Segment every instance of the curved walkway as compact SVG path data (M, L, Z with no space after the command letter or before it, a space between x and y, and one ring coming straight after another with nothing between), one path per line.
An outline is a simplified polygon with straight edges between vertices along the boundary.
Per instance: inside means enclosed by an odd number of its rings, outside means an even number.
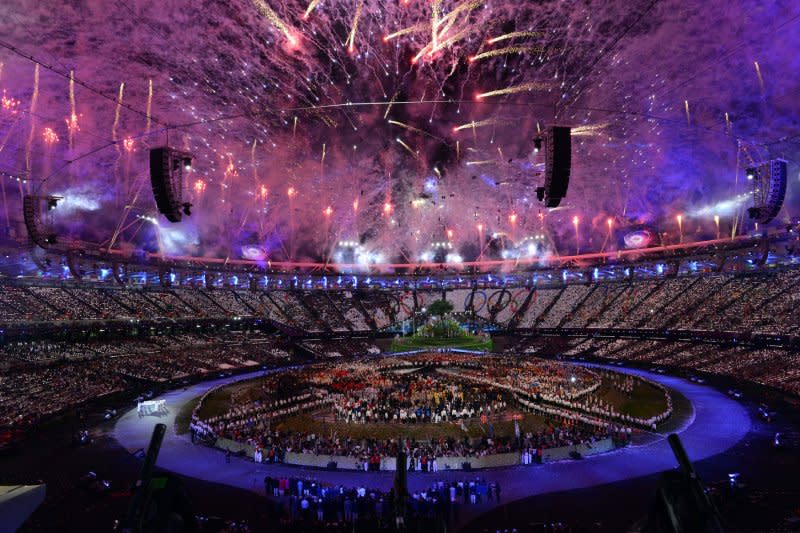
M263 493L263 476L312 477L324 483L371 487L387 491L392 486L393 472L377 472L329 471L282 465L257 465L248 459L234 457L226 465L223 452L203 446L191 444L189 435L177 436L174 430L175 415L186 402L201 395L212 386L259 376L261 372L248 374L196 384L187 389L170 392L159 397L166 400L168 413L160 418L153 416L139 418L135 408L124 414L115 425L114 436L129 452L147 447L154 425L162 421L169 427L156 464L160 467L187 476ZM460 471L442 471L435 473L410 472L408 478L409 488L412 492L429 486L434 479L455 480L476 476L500 483L504 502L544 493L590 487L656 473L678 466L664 435L655 434L646 444L636 445L583 459L529 466L519 466L468 473ZM613 370L642 376L676 390L685 396L693 406L694 414L677 430L691 460L696 461L724 452L744 437L752 425L747 412L739 403L712 388L675 377L616 366L608 366ZM485 511L489 508L484 505L474 511Z

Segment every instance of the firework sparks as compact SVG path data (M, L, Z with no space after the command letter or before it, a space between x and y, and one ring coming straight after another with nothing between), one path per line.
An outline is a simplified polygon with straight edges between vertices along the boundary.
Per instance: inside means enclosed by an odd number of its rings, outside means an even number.
M455 20L458 15L465 11L468 13L469 12L477 8L483 4L483 0L473 0L473 1L460 4L447 14L438 21L438 25L441 25L445 23L449 23Z
M123 100L124 88L125 84L122 82L119 88L117 100L117 104L115 110L115 114L111 132L112 140L117 141L117 130L119 123L120 116L120 112Z
M31 121L31 125L28 138L26 145L26 153L25 157L26 163L26 171L30 174L32 165L31 158L31 152L35 129L35 123L34 116L38 99L39 91L39 64L36 64L34 68L34 85L33 94L31 98L30 111L32 116Z
M494 44L501 41L514 39L519 38L539 38L544 36L544 32L538 31L516 31L502 35L492 38L487 41L490 44Z
M391 120L386 121L390 124L398 126L403 128L409 131L430 137L438 139L439 138L427 131L414 127L404 123L389 119Z
M529 83L526 83L502 89L495 90L478 94L475 98L481 99L493 96L509 95L524 92L543 90L549 89L550 85L538 82L533 82Z
M74 80L74 70L70 70L69 77L69 91L70 115L68 119L66 119L68 134L68 145L71 150L74 145L74 136L77 131L79 131L78 119L76 109L75 89L74 88L75 83Z
M4 112L14 115L17 113L20 105L20 101L14 98L7 95L5 89L0 99L0 105Z
M763 93L765 88L764 85L764 81L758 61L754 61L754 66L757 76L758 79L761 92Z
M348 37L347 44L348 51L353 54L354 50L354 43L359 21L361 14L363 6L363 2L360 0L358 4L354 15L352 24L350 32Z
M478 128L498 124L499 120L495 118L491 118L478 121L473 121L457 126L453 128L453 132L461 131L467 129L474 129Z
M151 124L152 98L153 100L153 80L149 78L148 85L148 94L146 108L146 132L148 133L150 132Z
M306 20L308 19L310 15L317 6L318 5L320 0L311 0L308 5L306 11L304 12L303 19Z
M43 131L43 137L46 144L50 146L58 142L59 138L57 134L53 129L49 127L45 127Z
M387 42L391 40L405 35L427 31L431 26L427 23L421 23L397 31L393 33L387 35L383 37L383 41Z
M406 149L411 155L416 157L416 153L410 148L408 144L405 143L402 139L398 138L396 138L396 142L398 143Z
M599 123L601 124L589 125L584 125L576 127L571 129L571 136L592 136L599 135L605 128L609 126L609 123Z
M269 7L264 0L252 0L255 6L263 16L267 18L273 26L283 34L287 40L289 44L293 47L298 44L298 40L294 33L284 21L280 19L276 13Z
M483 52L469 58L469 62L473 62L494 57L511 54L540 53L545 50L541 47L528 47L512 46L509 47Z

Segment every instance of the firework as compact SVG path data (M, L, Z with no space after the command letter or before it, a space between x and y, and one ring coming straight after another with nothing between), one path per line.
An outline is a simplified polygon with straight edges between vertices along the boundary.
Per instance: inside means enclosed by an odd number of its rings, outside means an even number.
M151 115L153 92L153 81L151 78L148 83L148 94L146 108L146 132L149 133L151 126Z
M112 140L117 141L117 128L119 124L120 112L123 100L124 88L125 85L123 81L120 85L118 93L117 104L115 110L115 114L111 132Z
M405 143L402 139L398 138L396 138L396 142L397 142L402 146L412 155L416 157L416 153L410 148L408 144Z
M392 39L413 33L427 31L431 26L427 23L421 23L397 31L393 33L387 35L383 37L383 41L387 42Z
M526 83L519 85L478 94L475 98L479 99L496 96L515 94L525 92L550 89L550 85L538 82L533 82L529 83Z
M319 3L320 0L311 0L308 5L306 11L304 12L303 19L307 20L309 17L311 13L316 7Z
M296 46L298 42L294 32L290 30L289 26L277 16L277 14L268 6L264 0L252 0L255 6L263 16L267 18L271 22L273 26L283 34L291 46Z
M490 44L494 44L501 41L513 39L518 38L536 38L544 36L544 32L536 31L517 31L502 35L492 38L487 41Z
M362 12L363 2L360 0L356 8L350 32L348 37L347 44L348 51L352 53L354 50L354 42L359 20Z
M469 28L460 31L448 38L442 41L436 46L432 46L428 54L431 55L438 51L449 47L468 36L470 32Z
M760 67L758 61L754 61L754 67L758 78L760 89L763 94L764 91L764 82Z
M37 63L34 68L34 85L33 94L31 98L30 111L32 116L28 139L26 145L25 162L26 160L26 170L30 176L32 166L31 157L31 152L35 129L35 121L33 117L36 110L39 92L39 64Z
M478 166L496 163L494 159L487 159L489 160L468 161L466 163L467 166Z
M475 9L483 4L483 0L473 0L473 1L460 4L447 14L438 21L438 25L452 21L462 12L465 11L469 12Z
M432 7L432 21L431 25L432 41L431 41L433 49L436 49L438 42L438 31L437 29L439 22L438 20L440 15L441 9L442 0L433 0Z
M386 121L390 124L398 126L412 132L438 139L436 136L426 131L409 125L401 122L389 119L391 120Z
M483 52L469 58L470 63L480 60L504 55L513 54L536 53L540 53L545 50L541 47L528 47L513 46L484 52Z
M599 123L601 124L579 126L571 129L571 136L592 136L599 135L610 123Z
M49 127L45 127L43 131L43 136L45 143L49 146L59 141L59 137L53 129Z
M69 90L70 112L70 116L66 120L68 132L68 144L70 149L72 149L74 144L74 135L79 129L77 118L75 93L74 86L74 70L70 70L69 77Z
M5 89L0 99L0 106L2 107L3 111L12 115L16 114L18 112L20 101L14 98L7 95Z

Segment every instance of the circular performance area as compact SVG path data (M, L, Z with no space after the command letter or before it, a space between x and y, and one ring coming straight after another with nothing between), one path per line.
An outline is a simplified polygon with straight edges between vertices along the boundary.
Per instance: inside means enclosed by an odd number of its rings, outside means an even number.
M427 472L496 467L552 461L604 453L629 443L634 432L653 430L672 415L672 395L664 386L644 378L603 369L591 369L567 363L540 359L446 353L422 353L407 356L355 362L315 364L215 388L203 396L194 410L190 429L194 440L202 440L218 448L242 453L259 463L277 463L313 467L369 471L395 470L398 450L405 451L408 470Z
M525 502L530 497L633 480L674 468L677 463L666 436L676 432L694 462L715 457L736 445L751 431L751 420L745 408L733 398L699 382L662 373L610 365L481 354L427 352L415 354L309 364L206 381L162 395L166 408L150 415L140 415L134 407L115 422L112 436L131 452L147 446L154 426L159 422L169 426L159 456L159 466L171 472L266 495L283 504L291 503L297 481L319 488L319 505L322 509L326 491L353 489L355 502L359 491L378 494L372 503L389 497L396 479L397 448L407 452L407 487L415 506L437 514L435 488L439 485L466 493L461 515L462 525L497 505L486 496L494 490L496 502Z

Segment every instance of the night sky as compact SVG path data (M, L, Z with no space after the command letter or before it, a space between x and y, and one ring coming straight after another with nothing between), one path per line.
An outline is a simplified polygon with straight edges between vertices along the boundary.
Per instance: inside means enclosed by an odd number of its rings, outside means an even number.
M64 237L106 244L119 229L114 245L175 254L241 258L244 245L253 257L318 261L415 262L431 251L431 243L449 242L452 259L498 256L503 246L538 256L616 249L627 232L647 228L677 242L679 214L686 241L714 238L716 214L723 235L750 230L743 168L750 162L781 156L790 161L787 203L775 225L798 215L800 120L800 5L791 1L728 0L686 1L664 0L528 2L515 1L322 0L302 1L76 0L57 2L8 0L0 8L0 176L3 186L3 224L19 227L21 193L64 195L52 219ZM197 157L185 185L194 213L179 224L136 218L157 215L149 181L147 149L168 143ZM543 181L543 158L532 149L538 131L554 124L573 126L572 176L568 195L557 210L544 210L533 192ZM343 257L339 241L359 242L357 256Z

